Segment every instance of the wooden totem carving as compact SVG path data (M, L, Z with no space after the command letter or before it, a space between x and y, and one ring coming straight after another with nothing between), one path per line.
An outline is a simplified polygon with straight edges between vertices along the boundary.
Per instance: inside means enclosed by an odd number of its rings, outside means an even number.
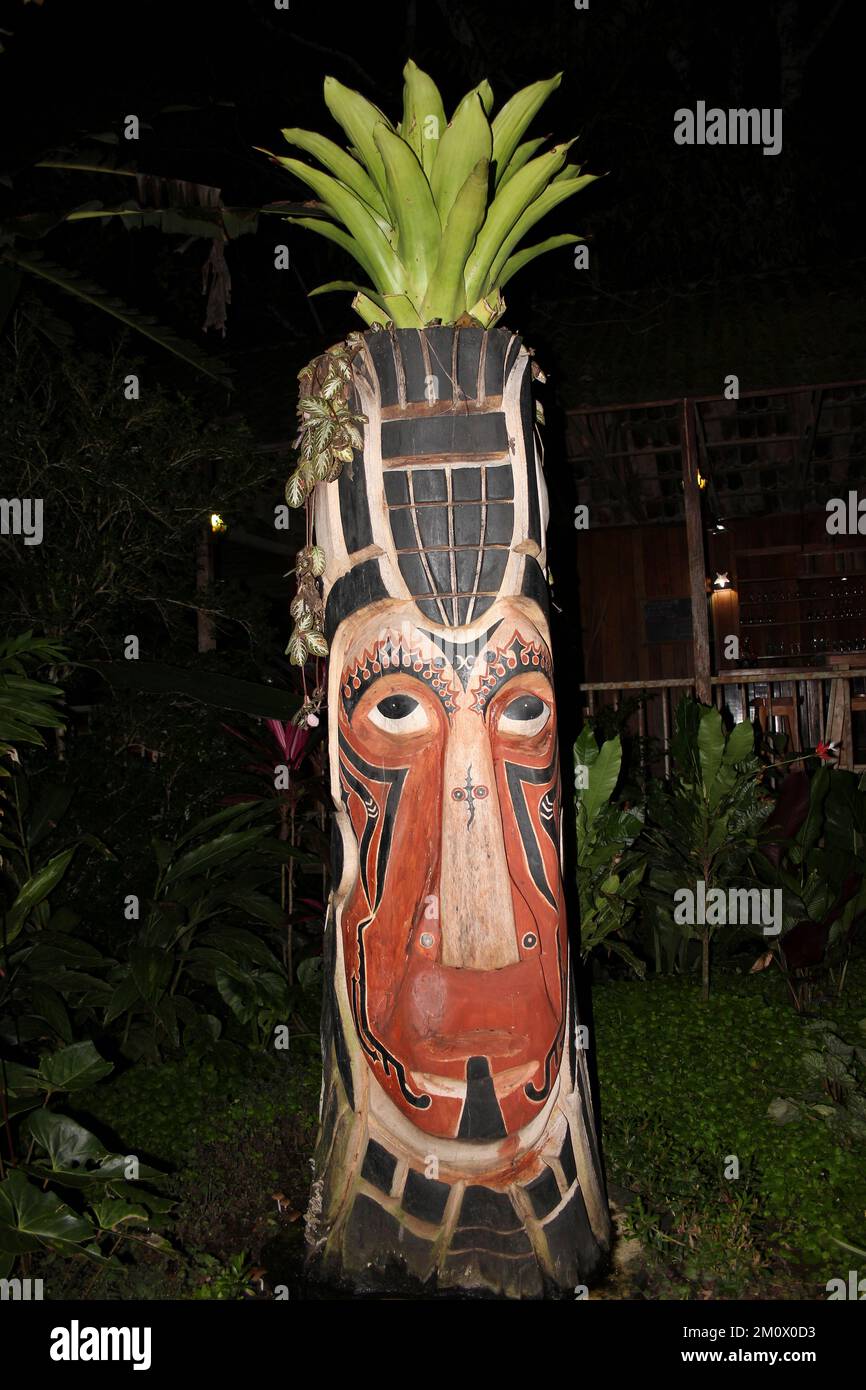
M605 1260L610 1228L584 1053L578 1046L561 871L560 781L545 577L546 492L535 442L529 354L509 330L435 327L367 332L352 364L353 409L365 416L363 448L337 479L316 488L315 528L328 561L323 580L329 659L330 786L334 804L334 882L326 931L325 1069L319 1139L307 1229L312 1270L360 1288L398 1287L406 1275L435 1289L482 1289L510 1297L541 1298L587 1282Z

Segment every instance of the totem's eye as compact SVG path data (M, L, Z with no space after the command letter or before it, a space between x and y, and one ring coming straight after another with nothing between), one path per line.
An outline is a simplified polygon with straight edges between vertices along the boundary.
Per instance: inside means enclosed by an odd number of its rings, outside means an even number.
M527 693L518 696L508 704L499 721L499 729L507 734L529 737L541 731L550 719L550 706L537 696Z
M369 713L370 720L379 728L388 732L403 734L418 732L426 728L428 721L426 713L420 702L407 694L397 693L383 698Z

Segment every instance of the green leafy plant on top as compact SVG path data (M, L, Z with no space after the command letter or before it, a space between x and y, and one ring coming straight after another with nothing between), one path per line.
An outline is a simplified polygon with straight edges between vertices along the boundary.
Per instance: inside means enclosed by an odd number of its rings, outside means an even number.
M644 900L655 925L657 969L666 940L681 945L680 964L684 962L687 943L697 938L701 947L701 972L704 999L709 998L711 941L718 927L711 922L681 922L674 895L683 889L697 894L697 883L703 881L707 896L716 888L740 887L749 877L749 857L757 843L760 829L772 809L772 800L761 790L760 779L766 769L754 755L754 729L744 721L727 734L719 710L686 698L679 704L671 747L673 770L670 786L654 782L648 789L646 829L643 840L650 853L650 867Z
M348 151L322 135L295 128L282 131L288 143L313 157L323 168L263 150L313 190L320 202L313 207L320 217L294 216L287 220L315 231L347 250L371 279L368 286L338 280L312 291L347 290L354 292L353 307L368 326L407 328L469 322L488 328L501 319L505 306L501 291L513 274L544 252L583 240L576 234L560 234L519 250L517 246L542 217L597 178L566 162L572 140L539 154L545 138L522 139L536 114L560 83L561 74L519 90L491 120L494 93L486 79L465 95L447 122L441 95L432 79L410 60L406 65L402 119L395 124L363 96L328 76L324 84L325 103L349 140Z
M598 946L617 954L641 977L646 967L626 942L626 931L635 913L640 886L646 867L646 856L634 852L631 848L644 826L643 809L619 805L611 800L620 774L622 754L619 736L598 745L588 723L574 745L577 845L577 872L581 918L581 955L585 961Z

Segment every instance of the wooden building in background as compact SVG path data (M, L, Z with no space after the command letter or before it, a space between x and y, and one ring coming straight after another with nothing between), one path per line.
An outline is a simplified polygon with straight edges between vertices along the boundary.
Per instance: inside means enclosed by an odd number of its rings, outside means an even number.
M587 526L576 533L586 708L618 701L622 692L647 688L646 731L665 736L676 691L690 689L729 708L733 718L756 717L762 728L786 734L796 748L815 747L820 738L838 733L849 765L855 765L857 717L866 706L861 671L866 676L866 381L743 393L736 399L704 398L574 410L568 414L568 452L580 506L587 507ZM862 535L856 520L838 535L827 507L853 494L863 500Z

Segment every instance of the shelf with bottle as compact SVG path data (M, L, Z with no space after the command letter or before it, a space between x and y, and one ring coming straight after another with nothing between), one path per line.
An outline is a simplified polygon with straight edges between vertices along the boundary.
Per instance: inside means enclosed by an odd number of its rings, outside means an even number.
M866 594L866 580L835 576L810 576L808 580L799 580L797 590L780 585L774 589L768 588L757 594L750 592L749 597L740 598L740 608L748 608L769 602L774 603L800 604L812 602L826 603L835 601L848 602L854 598L863 598ZM823 579L832 581L829 588L824 585L815 588L814 579Z
M822 657L831 654L843 655L866 651L866 636L834 641L824 633L817 633L807 642L768 641L764 650L756 652L751 649L743 654L746 664L778 660L780 658L793 658L805 660Z
M817 624L861 622L866 618L866 610L860 609L856 611L842 612L833 611L824 613L811 613L804 617L795 619L790 619L767 617L754 618L747 621L740 621L740 629L767 627L786 627L795 628Z

